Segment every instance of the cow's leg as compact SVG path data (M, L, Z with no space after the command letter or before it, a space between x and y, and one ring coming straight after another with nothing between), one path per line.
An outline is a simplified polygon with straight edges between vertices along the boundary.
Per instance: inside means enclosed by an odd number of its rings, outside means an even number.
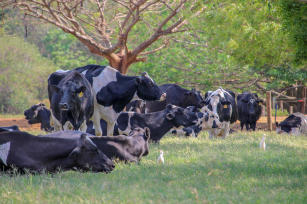
M242 131L244 127L244 123L242 122L240 122L241 130Z
M209 139L213 139L214 138L216 134L215 135L215 130L208 130L209 135Z
M100 123L100 118L101 118L99 113L97 112L99 111L95 111L93 115L93 124L95 131L95 135L98 136L102 136L102 131Z
M227 125L226 123L222 133L222 139L226 139L224 138L229 135L230 127L230 123L227 123Z
M80 131L82 132L86 132L87 129L86 120L84 120L80 127Z
M60 122L56 119L54 115L51 113L51 123L54 128L55 131L61 131L62 130L62 126Z
M249 128L249 122L246 122L245 126L246 124L246 129L248 132Z
M114 122L112 123L113 122L108 122L107 125L107 136L113 136L114 129L115 123Z
M250 127L254 132L256 127L256 122L252 122L250 126Z

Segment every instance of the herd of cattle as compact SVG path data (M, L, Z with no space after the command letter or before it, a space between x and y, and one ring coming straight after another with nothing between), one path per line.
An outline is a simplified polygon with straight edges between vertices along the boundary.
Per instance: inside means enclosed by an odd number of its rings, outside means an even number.
M225 138L230 132L230 124L235 123L238 119L241 124L241 130L245 126L247 130L255 130L257 121L261 114L263 100L259 99L257 94L245 92L236 96L232 91L220 88L214 91L208 91L203 98L199 91L185 89L175 84L167 84L159 86L145 73L140 76L127 76L108 66L89 65L69 71L58 71L51 74L48 79L48 93L51 111L43 104L34 105L23 113L30 124L41 123L41 129L51 133L44 135L36 136L20 131L17 126L5 127L0 127L0 169L6 171L16 167L21 172L25 169L32 171L46 171L53 172L58 170L79 169L86 171L109 172L113 170L114 166L113 160L117 159L127 162L139 162L141 157L149 154L148 141L159 142L166 133L180 134L197 136L200 131L207 130L210 138L217 137ZM277 126L278 132L307 132L307 118L302 114L293 114Z

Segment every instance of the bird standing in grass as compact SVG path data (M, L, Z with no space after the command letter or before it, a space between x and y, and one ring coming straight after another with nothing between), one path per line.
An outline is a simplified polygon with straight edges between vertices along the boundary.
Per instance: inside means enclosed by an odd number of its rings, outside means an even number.
M266 136L265 133L260 142L260 148L264 150L265 152L266 148L266 145L265 140Z
M161 163L164 164L164 161L163 152L164 151L160 150L160 154L157 160L157 163Z

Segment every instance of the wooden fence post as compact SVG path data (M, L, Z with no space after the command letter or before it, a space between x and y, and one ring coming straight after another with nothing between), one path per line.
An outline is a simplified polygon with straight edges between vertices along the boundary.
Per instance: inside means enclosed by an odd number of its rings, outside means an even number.
M301 112L304 114L305 114L306 100L306 93L307 87L303 87L302 92L302 96L303 100L301 108Z
M268 91L266 93L266 98L267 114L267 120L268 130L271 131L272 131L273 127L272 129L272 121L271 106L271 93L272 92Z
M290 106L289 109L289 114L292 114L293 112L293 106Z
M283 110L283 101L281 101L283 100L279 101L279 107L282 112L283 112L284 108Z

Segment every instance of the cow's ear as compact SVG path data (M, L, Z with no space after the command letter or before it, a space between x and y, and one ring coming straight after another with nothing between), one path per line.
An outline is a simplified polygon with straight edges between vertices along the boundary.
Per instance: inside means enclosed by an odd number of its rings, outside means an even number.
M257 99L258 104L259 103L263 103L262 104L265 102L261 99Z
M190 96L194 93L192 91L188 91L184 93L184 95L189 96Z
M166 107L167 110L171 110L173 108L171 104L168 104Z
M167 113L166 115L166 119L171 120L175 118L175 114L173 113Z
M140 75L146 77L148 76L148 73L146 72L144 72Z
M150 129L147 127L144 128L145 132L145 135L147 142L150 138Z
M81 134L79 142L81 148L82 147L86 147L88 149L96 149L97 147L87 135L88 134L82 133L84 134Z
M209 91L205 93L205 99L213 92L211 91Z
M141 77L136 77L136 84L140 84L142 80Z
M74 160L77 159L80 153L80 147L76 147L69 155L68 158L70 158Z

